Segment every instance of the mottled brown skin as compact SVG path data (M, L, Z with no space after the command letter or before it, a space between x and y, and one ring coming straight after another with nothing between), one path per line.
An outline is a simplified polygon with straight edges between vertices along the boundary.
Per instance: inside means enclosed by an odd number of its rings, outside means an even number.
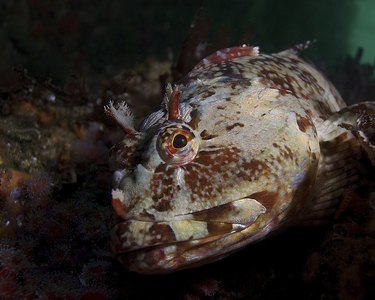
M338 189L325 189L329 178L325 175L330 166L331 150L321 147L320 141L338 138L342 132L329 129L330 117L345 106L335 88L316 70L298 57L293 49L272 55L259 54L256 47L237 47L219 51L202 61L175 87L168 86L162 109L150 115L136 132L129 124L129 120L119 118L116 108L107 106L107 110L124 128L129 137L115 147L114 152L123 169L117 172L113 195L115 210L120 219L112 233L113 251L130 270L145 273L166 273L215 261L252 242L258 241L279 228L300 219L310 211L336 197ZM346 141L354 135L337 123L335 127L347 134ZM355 179L344 182L339 188L353 183ZM318 210L318 217L325 215L324 210Z

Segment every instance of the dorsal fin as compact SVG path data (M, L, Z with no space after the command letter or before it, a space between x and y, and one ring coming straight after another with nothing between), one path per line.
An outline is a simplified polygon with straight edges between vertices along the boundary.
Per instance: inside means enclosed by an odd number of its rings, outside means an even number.
M304 42L297 44L292 47L282 51L278 54L283 55L299 55L299 53L307 49L312 45L316 43L316 40L308 40Z
M259 47L255 47L244 45L237 47L226 48L219 50L200 61L194 68L193 71L198 71L204 68L209 65L219 64L220 63L226 61L230 61L234 59L239 57L250 56L257 56L259 53Z

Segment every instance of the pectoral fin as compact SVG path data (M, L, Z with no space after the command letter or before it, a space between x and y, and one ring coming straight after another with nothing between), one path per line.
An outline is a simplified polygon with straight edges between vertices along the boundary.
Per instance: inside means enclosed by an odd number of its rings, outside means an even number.
M362 159L367 155L374 167L375 165L375 102L365 102L350 106L332 114L329 119L322 123L318 130L321 154L318 172L313 199L303 219L310 221L321 223L329 219L336 210L345 192L349 190L353 190L365 183L367 176L366 169L362 163Z
M356 138L364 150L367 154L373 165L375 166L375 102L364 102L347 107L336 114L342 115L338 119L342 121L338 125L350 131Z

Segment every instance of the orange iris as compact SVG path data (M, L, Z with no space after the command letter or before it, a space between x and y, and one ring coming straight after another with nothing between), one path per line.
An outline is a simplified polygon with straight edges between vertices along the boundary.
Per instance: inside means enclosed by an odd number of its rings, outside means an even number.
M159 134L157 145L157 149L159 153L161 158L166 162L170 164L177 165L183 165L191 161L195 156L198 150L198 144L195 136L192 129L185 125L179 124L174 124L164 128Z

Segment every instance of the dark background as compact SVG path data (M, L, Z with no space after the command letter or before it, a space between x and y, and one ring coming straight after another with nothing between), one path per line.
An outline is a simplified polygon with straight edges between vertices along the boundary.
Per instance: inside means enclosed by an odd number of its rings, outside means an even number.
M359 11L360 6L366 10L367 1L340 0L314 1L286 0L282 1L264 0L239 0L235 1L209 0L174 1L170 0L109 1L101 0L62 1L54 0L27 0L21 1L1 0L0 5L0 58L0 75L7 76L13 67L24 67L32 74L46 78L51 78L53 82L60 83L66 81L71 75L90 77L108 77L125 68L136 66L151 58L162 59L176 59L198 8L203 7L206 24L200 29L208 32L205 42L220 46L231 46L243 43L260 46L261 50L268 53L278 51L307 40L317 40L316 45L310 50L311 56L319 59L325 63L330 64L350 53L354 55L357 45L352 45L353 35L363 32L362 28L358 28ZM366 57L374 57L374 49L365 49Z

